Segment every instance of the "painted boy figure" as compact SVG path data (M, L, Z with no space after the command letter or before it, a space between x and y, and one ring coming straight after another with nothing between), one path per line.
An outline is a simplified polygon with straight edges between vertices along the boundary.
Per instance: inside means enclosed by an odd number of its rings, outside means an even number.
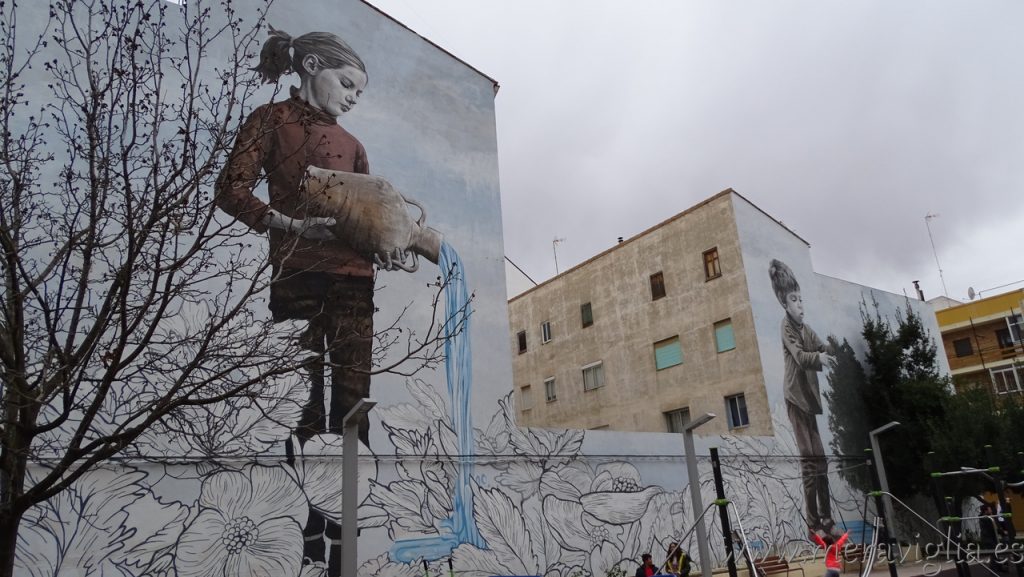
M816 417L823 413L817 373L831 362L833 353L804 321L804 314L800 287L792 271L784 262L772 259L769 270L773 291L786 313L782 321L781 332L785 368L784 379L784 396L788 414L801 458L801 471L807 523L810 535L819 529L829 533L836 531L831 512L828 467Z

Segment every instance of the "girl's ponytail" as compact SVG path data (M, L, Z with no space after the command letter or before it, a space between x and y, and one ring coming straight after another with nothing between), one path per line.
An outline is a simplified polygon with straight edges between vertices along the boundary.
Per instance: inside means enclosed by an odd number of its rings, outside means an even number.
M272 84L276 83L280 77L293 71L293 60L290 52L292 45L292 37L284 31L275 29L271 25L269 33L270 37L265 42L260 53L260 63L252 70L259 73L263 82Z

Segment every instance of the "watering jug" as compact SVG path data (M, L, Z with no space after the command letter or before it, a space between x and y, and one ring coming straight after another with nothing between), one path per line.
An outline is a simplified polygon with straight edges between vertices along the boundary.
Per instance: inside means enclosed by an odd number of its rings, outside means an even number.
M299 193L323 214L337 219L332 232L362 254L370 258L392 252L396 248L414 252L437 264L442 236L440 232L423 224L427 216L420 204L403 196L385 179L371 175L326 169L310 166L306 171ZM420 215L415 221L408 211L408 204L419 208ZM416 269L398 264L398 268L411 271Z

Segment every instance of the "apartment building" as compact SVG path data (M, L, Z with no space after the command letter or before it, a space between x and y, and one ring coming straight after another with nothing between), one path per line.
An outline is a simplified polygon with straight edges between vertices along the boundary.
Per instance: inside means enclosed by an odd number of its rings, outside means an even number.
M999 395L1024 393L1024 289L1021 289L952 306L935 312L954 383L958 390L979 387L986 388Z
M848 342L862 354L860 306L865 302L879 302L884 315L908 305L920 309L934 326L931 308L921 302L815 273L811 264L809 244L777 220L729 188L509 300L510 337L517 414L521 425L532 427L603 429L678 433L691 416L713 413L719 417L701 428L701 433L770 436L791 430L784 339L787 312L768 272L782 261L798 281L807 325L821 338L822 350L809 352L807 371L814 395L822 401L818 427L827 428L828 400L822 396L831 378L819 355L827 342Z

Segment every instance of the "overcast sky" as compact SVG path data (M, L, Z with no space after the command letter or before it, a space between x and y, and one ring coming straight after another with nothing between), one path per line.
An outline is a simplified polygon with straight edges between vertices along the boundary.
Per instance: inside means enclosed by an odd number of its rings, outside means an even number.
M499 82L496 110L506 255L540 283L556 273L551 241L559 237L558 264L562 271L728 187L736 190L809 241L817 272L899 293L913 293L911 281L919 279L928 299L943 292L924 217L931 212L930 226L950 297L965 300L969 285L979 291L1024 279L1024 3L1017 1L735 1L402 0L371 0L372 4Z

